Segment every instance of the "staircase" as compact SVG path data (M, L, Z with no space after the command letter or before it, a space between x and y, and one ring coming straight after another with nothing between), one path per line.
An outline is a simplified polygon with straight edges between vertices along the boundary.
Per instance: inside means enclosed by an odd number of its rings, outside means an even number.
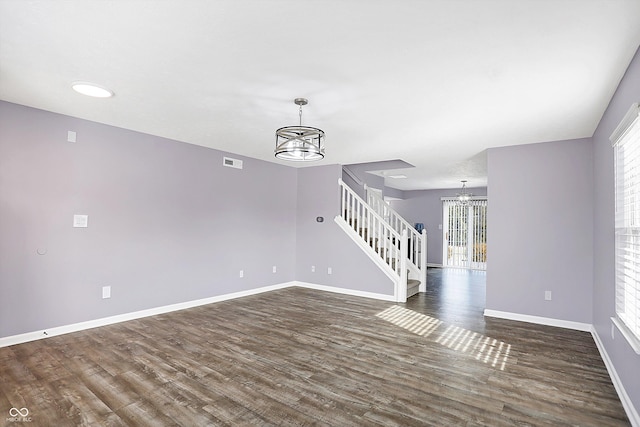
M336 223L348 234L394 283L394 296L397 302L406 302L407 297L426 291L426 231L419 233L380 197L372 192L366 191L369 202L365 201L339 178L338 182L341 190L341 215L335 218Z

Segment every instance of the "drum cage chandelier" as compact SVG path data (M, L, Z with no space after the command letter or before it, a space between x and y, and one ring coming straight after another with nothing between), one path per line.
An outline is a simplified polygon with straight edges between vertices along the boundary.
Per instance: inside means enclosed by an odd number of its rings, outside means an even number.
M295 98L294 103L299 106L299 125L282 127L276 130L276 138L275 157L283 160L294 161L315 161L323 159L325 154L324 142L325 134L323 130L313 127L302 125L302 106L307 105L308 100L304 98Z
M457 200L458 204L463 205L464 205L468 204L471 199L473 195L467 191L466 186L467 180L462 180L462 187L461 192L457 194Z

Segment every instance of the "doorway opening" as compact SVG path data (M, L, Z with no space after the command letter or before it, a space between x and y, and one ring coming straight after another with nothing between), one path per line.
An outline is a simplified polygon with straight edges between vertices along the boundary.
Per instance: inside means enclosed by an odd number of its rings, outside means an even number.
M443 266L451 267L486 270L487 256L487 247L486 243L487 231L487 199L474 199L464 204L459 203L456 199L444 199L443 204Z

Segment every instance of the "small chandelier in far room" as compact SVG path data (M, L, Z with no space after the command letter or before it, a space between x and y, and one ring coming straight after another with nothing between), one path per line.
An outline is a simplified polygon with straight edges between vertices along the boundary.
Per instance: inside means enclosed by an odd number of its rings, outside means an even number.
M461 205L467 205L473 195L466 190L466 184L467 180L461 180L462 184L462 188L460 193L457 194L457 203Z
M302 125L302 106L307 105L308 100L304 98L295 98L294 103L299 106L299 125L282 127L276 130L276 140L275 157L283 160L294 161L315 161L323 159L325 154L324 142L325 134L321 129Z

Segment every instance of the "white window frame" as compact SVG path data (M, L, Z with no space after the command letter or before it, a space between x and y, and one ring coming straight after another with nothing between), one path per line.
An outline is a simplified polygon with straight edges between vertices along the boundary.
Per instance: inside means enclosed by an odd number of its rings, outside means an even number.
M640 354L640 110L637 102L633 105L610 137L614 150L615 198L615 315L612 320L637 354Z

